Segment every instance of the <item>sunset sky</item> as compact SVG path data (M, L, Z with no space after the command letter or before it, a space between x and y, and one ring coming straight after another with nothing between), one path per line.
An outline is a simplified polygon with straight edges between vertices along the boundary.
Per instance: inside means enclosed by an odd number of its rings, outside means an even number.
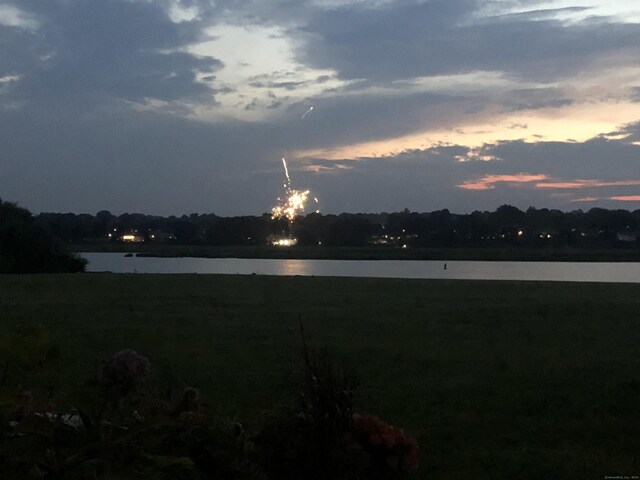
M640 2L636 0L107 0L0 0L0 197L35 211L53 211L173 214L214 212L221 215L259 214L269 211L284 182L281 157L287 158L294 187L311 189L324 213L447 209L460 214L506 204L575 210L595 207L640 209Z

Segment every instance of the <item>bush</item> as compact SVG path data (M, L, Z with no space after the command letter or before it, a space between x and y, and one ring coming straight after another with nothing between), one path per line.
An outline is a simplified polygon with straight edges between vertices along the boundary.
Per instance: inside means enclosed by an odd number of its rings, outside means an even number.
M357 383L353 373L335 364L325 351L311 352L305 347L303 353L305 366L298 395L297 406L272 419L255 439L262 455L261 464L272 479L294 479L305 478L310 480L331 479L337 480L359 478L367 465L366 453L356 444L350 441L349 433L352 426L354 391Z
M298 395L297 407L273 418L255 439L261 453L261 464L271 479L348 480L354 479L389 480L408 478L410 468L417 467L417 446L414 440L406 436L403 431L384 422L373 416L361 416L354 413L355 403L355 393L358 383L353 372L338 364L331 358L326 350L312 351L306 345L302 324L300 323L303 351L304 369Z

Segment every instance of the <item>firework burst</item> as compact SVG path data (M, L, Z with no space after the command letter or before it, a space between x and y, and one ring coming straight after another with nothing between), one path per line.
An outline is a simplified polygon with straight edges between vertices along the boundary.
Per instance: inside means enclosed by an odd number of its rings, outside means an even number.
M292 186L286 161L283 157L282 160L286 179L286 183L283 185L285 192L285 198L278 197L277 202L278 202L272 209L272 219L287 218L289 222L293 222L294 218L298 215L304 213L306 204L310 193L310 190L295 190ZM318 199L314 197L314 201L318 203Z

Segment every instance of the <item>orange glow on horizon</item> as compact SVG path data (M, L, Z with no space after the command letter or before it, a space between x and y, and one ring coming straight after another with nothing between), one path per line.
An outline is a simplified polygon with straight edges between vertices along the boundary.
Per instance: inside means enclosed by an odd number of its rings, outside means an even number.
M455 122L449 121L450 125L432 128L427 127L419 132L396 137L362 142L328 148L296 151L293 158L319 158L331 160L356 160L361 158L394 156L409 150L426 149L442 145L459 145L474 149L504 141L522 141L530 143L545 142L582 142L617 131L624 125L637 121L640 117L640 103L628 102L584 102L560 107L516 112L503 112L488 110Z

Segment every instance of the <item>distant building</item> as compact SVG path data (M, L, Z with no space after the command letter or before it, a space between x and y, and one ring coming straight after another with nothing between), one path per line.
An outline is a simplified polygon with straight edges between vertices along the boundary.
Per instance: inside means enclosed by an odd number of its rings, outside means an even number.
M131 233L120 235L119 240L125 243L141 243L145 241L145 238L141 235L137 233L133 232L135 233Z

